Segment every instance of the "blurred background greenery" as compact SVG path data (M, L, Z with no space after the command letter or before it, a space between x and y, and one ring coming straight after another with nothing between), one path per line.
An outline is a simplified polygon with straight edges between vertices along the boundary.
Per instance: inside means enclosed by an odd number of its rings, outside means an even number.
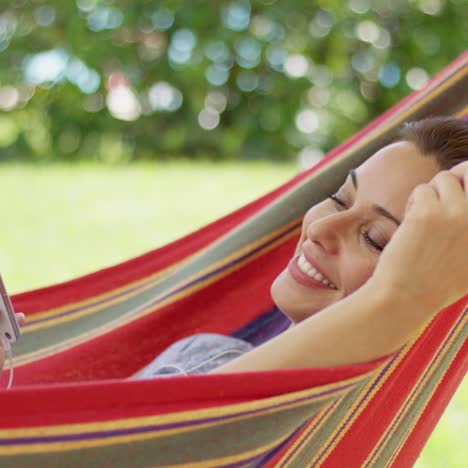
M286 1L264 0L203 1L197 0L69 0L10 0L0 5L0 159L24 159L40 161L88 159L122 163L138 159L192 158L294 160L298 157L303 164L309 164L413 90L422 87L429 78L462 52L468 42L468 11L466 0L290 0Z
M13 293L62 281L130 258L183 235L256 198L320 159L324 154L409 93L424 86L427 80L463 52L468 42L468 11L466 0L235 0L231 1L167 0L7 0L0 3L0 212L8 222L0 231L0 264L7 286ZM466 383L460 387L418 461L417 467L463 467L468 457L463 438L468 432L468 388Z

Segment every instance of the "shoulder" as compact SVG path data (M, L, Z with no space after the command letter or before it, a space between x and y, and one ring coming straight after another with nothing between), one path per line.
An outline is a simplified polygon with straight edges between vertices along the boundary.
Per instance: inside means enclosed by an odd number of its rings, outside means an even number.
M211 369L221 365L249 351L255 347L251 344L238 338L212 333L200 333L179 340L170 346L164 351L151 363L146 367L142 377L148 377L167 374L180 374L194 368L194 374L203 373Z
M240 349L249 349L253 348L253 345L243 340L234 337L212 333L199 333L182 339L171 345L166 351L172 349L180 351L189 350L193 351L196 348L210 348L216 346L218 349L233 346Z

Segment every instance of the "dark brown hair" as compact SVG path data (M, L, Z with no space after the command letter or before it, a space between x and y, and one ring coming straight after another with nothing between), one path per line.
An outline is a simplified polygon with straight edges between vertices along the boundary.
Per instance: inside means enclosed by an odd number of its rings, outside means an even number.
M468 121L454 118L453 117L432 117L417 121L405 123L403 127L398 134L397 141L407 141L415 144L421 153L425 155L434 157L442 170L447 170L468 159Z

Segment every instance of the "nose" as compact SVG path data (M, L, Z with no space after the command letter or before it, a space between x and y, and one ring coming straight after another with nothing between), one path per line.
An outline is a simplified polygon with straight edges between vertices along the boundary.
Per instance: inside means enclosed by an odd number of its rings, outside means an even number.
M307 239L324 250L327 253L331 255L338 255L341 251L346 240L351 235L352 220L349 211L341 211L316 220L310 223L306 228L306 235Z

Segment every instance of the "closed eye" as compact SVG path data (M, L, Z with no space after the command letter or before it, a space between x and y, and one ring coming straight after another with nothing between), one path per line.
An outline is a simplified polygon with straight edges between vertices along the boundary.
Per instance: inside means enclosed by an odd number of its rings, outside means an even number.
M328 197L337 204L345 208L347 208L346 204L340 199L338 198L336 194L332 195Z
M344 208L348 208L347 207L343 201L339 199L336 195L330 195L328 198L332 199L333 201L339 205L340 205Z
M380 245L376 242L369 236L368 231L364 231L362 234L366 242L374 249L379 252L383 251L384 247ZM346 209L348 208L346 204L335 194L332 195L328 197L335 203L340 206Z

